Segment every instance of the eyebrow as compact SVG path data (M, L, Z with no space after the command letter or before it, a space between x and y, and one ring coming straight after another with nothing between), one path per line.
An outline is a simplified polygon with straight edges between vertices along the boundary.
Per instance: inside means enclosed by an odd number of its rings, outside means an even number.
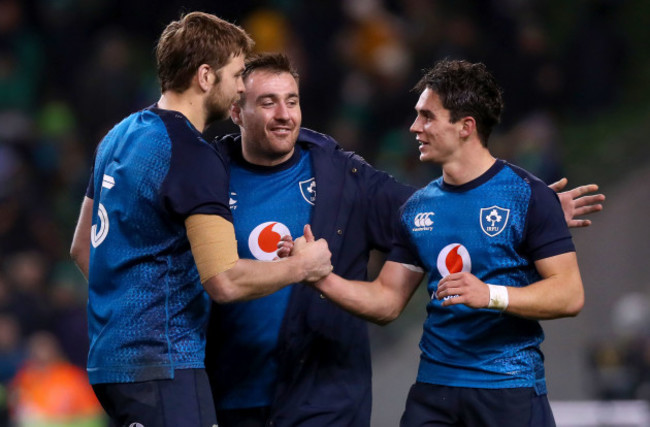
M268 98L275 99L280 98L280 95L276 93L265 93L261 94L256 98L258 101L264 99ZM299 98L299 94L295 92L290 92L285 98L291 99L294 98Z
M424 108L420 108L422 109L415 108L416 113L420 115L426 116L435 117L435 113L431 110Z

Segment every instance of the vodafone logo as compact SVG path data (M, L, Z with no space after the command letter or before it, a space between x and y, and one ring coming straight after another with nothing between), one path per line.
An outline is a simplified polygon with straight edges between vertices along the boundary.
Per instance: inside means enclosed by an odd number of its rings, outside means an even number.
M437 259L437 267L439 272L442 277L445 277L450 274L460 272L471 272L471 258L466 248L462 245L458 243L453 243L444 247L440 252Z
M282 236L289 235L291 234L288 228L282 223L273 221L263 223L255 227L249 236L248 243L249 249L254 257L258 260L265 261L273 260L277 255L277 246Z

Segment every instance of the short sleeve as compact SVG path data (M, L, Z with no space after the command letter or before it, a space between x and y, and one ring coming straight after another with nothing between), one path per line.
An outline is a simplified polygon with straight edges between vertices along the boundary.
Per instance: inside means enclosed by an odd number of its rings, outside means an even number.
M366 224L374 247L384 252L389 252L392 247L397 231L400 227L400 208L413 193L415 189L397 181L387 173L376 170L363 161L358 167L363 174L367 188L366 201Z
M399 209L399 216L395 219L396 222L394 227L395 231L391 250L387 257L387 260L404 264L414 265L419 267L424 268L424 265L419 257L418 253L410 238L405 225L402 220L405 204Z
M171 142L171 154L169 170L161 188L161 197L166 208L174 214L184 218L194 214L216 214L232 222L232 217L229 207L229 168L223 157L214 146L207 143L195 129L191 128L184 118L177 118L171 119L163 117Z
M557 194L542 182L537 180L531 182L531 197L528 211L524 251L533 261L546 258L575 250L571 235L565 220L563 211Z

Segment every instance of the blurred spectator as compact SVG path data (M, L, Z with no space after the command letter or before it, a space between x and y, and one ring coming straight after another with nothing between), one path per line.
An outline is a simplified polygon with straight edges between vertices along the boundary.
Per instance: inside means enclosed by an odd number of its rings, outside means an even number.
M67 360L79 367L85 369L86 365L89 346L86 305L87 295L87 286L76 267L69 263L59 263L55 268L51 282L52 286L47 297L51 304L53 313L50 329L56 337Z
M501 158L508 159L515 164L528 170L547 183L555 182L564 176L561 158L561 144L558 125L554 116L549 110L538 110L525 116L506 132L495 136L491 142L494 154Z
M47 86L46 95L67 93L75 89L78 83L78 76L73 72L80 64L83 59L89 56L91 39L93 33L104 26L106 20L110 15L109 0L66 0L62 1L42 0L33 0L26 3L33 4L33 12L38 24L42 38L47 41L46 47L47 63Z
M0 384L6 385L13 377L22 363L25 357L22 340L22 334L20 326L15 317L9 314L0 314Z
M43 62L44 56L38 35L35 31L29 28L23 18L23 3L19 0L0 0L0 110L18 110L27 112L36 107L36 103L41 87Z
M565 68L567 76L567 100L571 109L583 117L587 117L606 108L611 107L621 92L622 79L627 52L624 38L616 19L618 10L624 2L613 0L592 0L582 3L584 9L575 26L575 33L571 35L568 49L566 53Z
M127 114L147 106L148 105L137 105L139 81L132 62L132 56L135 52L131 51L132 41L129 34L119 28L106 28L93 40L94 46L90 57L84 59L78 70L75 98L78 114L85 130L83 134L87 144L93 149L107 131Z
M589 352L589 365L592 369L592 375L596 399L620 399L625 400L644 399L650 401L650 298L644 293L633 292L623 296L614 305L611 318L612 332L593 344Z
M51 334L44 332L37 332L28 339L28 358L11 384L9 392L11 418L17 426L32 427L97 427L105 425L103 410L98 402L83 370L70 364L63 358L56 339Z
M10 286L12 296L10 307L7 308L18 320L26 336L38 330L46 329L50 326L51 318L51 303L45 298L50 265L47 258L41 253L35 250L16 252L6 259L5 271L7 280Z
M22 364L25 357L21 332L19 323L12 315L6 314L0 314L0 426L5 426L9 425L9 415L7 397L7 389L10 382L13 378Z
M380 0L361 0L343 3L343 10L347 19L345 24L338 36L337 43L338 56L347 70L340 93L340 107L335 117L334 129L345 133L339 139L346 149L359 151L373 164L382 145L377 142L383 135L397 129L404 130L404 118L412 109L411 99L407 96L412 60L408 45L406 26L401 17L386 9Z

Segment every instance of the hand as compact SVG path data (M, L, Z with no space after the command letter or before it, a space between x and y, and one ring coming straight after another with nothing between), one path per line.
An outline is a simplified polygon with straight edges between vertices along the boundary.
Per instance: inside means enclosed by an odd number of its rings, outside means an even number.
M281 240L278 243L277 248L278 246L277 256L274 260L287 257L291 255L291 252L293 248L294 244L293 238L289 235L281 236Z
M558 194L568 227L585 227L591 225L591 220L587 219L574 219L577 217L597 212L603 209L602 203L605 199L604 194L598 194L587 196L584 194L592 193L598 190L598 185L594 184L590 184L577 187L571 190L559 193ZM560 192L568 183L567 177L562 179L548 186L556 192Z
M438 285L438 289L435 295L437 299L442 300L442 307L458 304L464 304L469 307L474 308L486 308L490 300L490 294L489 287L475 276L466 272L451 274L441 279ZM445 300L446 296L450 298Z
M321 279L331 273L333 269L331 262L331 254L328 248L327 242L321 238L316 241L309 224L304 226L304 235L294 241L291 256L301 257L303 260L303 266L306 272L306 276L303 280L307 282L315 282Z

